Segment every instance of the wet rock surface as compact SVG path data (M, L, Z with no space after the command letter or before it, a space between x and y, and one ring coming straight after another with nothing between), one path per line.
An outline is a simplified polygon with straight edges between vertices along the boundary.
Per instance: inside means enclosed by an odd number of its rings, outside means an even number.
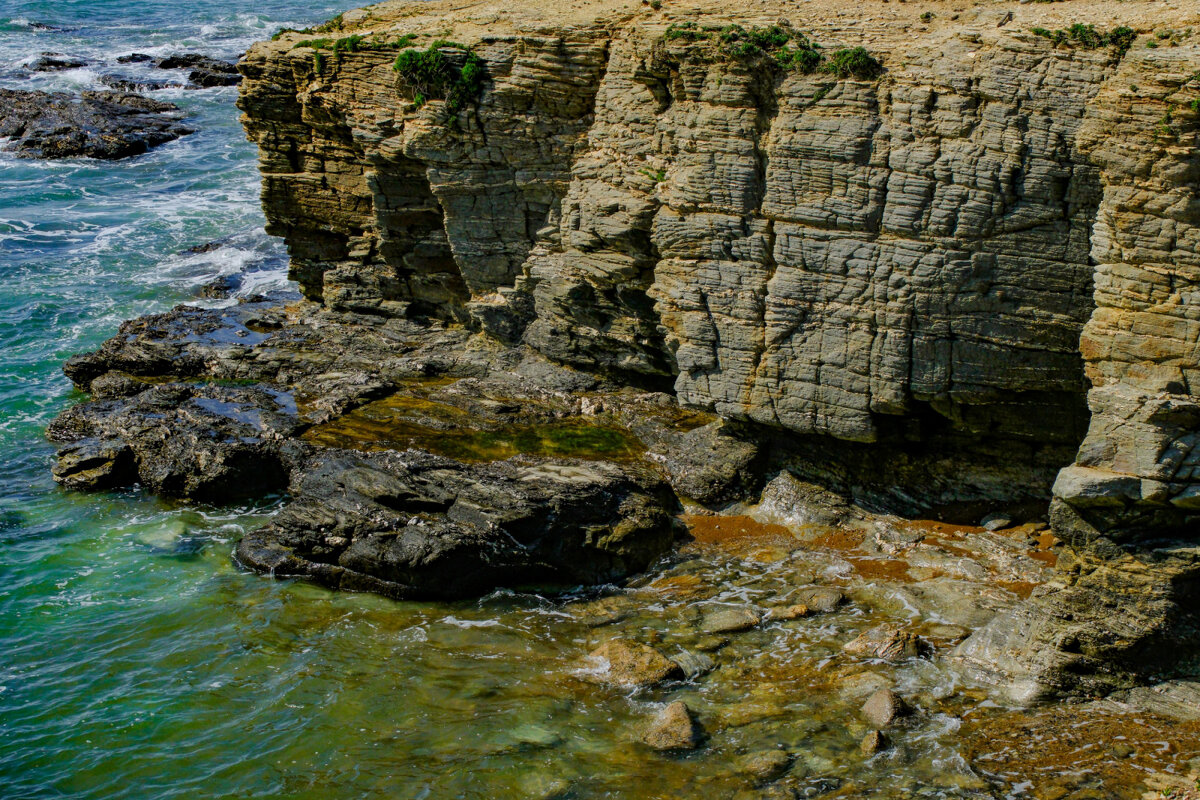
M618 639L606 642L590 654L589 659L596 665L592 674L599 680L622 686L643 688L653 686L668 680L677 680L684 677L683 669L662 654L656 649L641 643ZM677 706L658 721L667 723L672 733L678 733L683 727L683 712L687 713L689 723L691 723L690 712ZM686 726L689 733L695 730L693 723Z
M188 69L188 80L191 85L198 88L235 85L242 81L235 62L226 61L201 54L187 53L174 55L154 60L154 67L161 69Z
M41 158L58 158L82 156L104 159L119 159L139 154L193 132L180 121L182 114L176 105L122 92L84 92L78 99L61 93L0 89L0 137L12 138L5 148L27 156Z
M372 591L397 598L449 598L482 594L498 586L569 586L617 581L644 569L671 546L674 498L660 479L607 464L529 459L470 466L422 452L363 454L330 450L301 466L291 488L291 500L269 526L244 536L236 551L241 564L278 576L303 576L335 588Z
M676 701L666 706L654 719L642 736L642 742L657 751L690 750L699 746L703 739L703 729L685 703L681 701Z

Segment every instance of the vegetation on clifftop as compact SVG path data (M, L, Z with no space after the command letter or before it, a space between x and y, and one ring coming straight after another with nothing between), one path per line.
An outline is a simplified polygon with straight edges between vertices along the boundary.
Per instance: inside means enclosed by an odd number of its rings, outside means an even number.
M457 113L462 107L478 98L482 91L486 72L483 61L466 46L452 42L441 40L433 42L426 50L409 49L400 53L395 60L394 68L412 93L414 102L418 107L430 100L439 99L445 100L447 110L451 113ZM456 49L465 52L465 58L461 64L457 64L443 51Z
M1116 50L1118 57L1122 57L1130 48L1137 35L1132 28L1122 26L1107 32L1098 32L1094 26L1089 24L1076 23L1065 29L1051 30L1039 27L1032 28L1031 32L1036 35L1048 39L1057 46L1065 44L1091 49L1111 46Z
M748 29L736 24L724 26L701 26L694 22L671 24L664 33L664 40L690 42L711 41L715 43L717 51L726 58L745 61L767 59L785 70L804 73L825 72L843 78L871 79L879 76L883 69L882 64L862 47L839 49L827 58L818 43L812 41L802 33L782 25Z

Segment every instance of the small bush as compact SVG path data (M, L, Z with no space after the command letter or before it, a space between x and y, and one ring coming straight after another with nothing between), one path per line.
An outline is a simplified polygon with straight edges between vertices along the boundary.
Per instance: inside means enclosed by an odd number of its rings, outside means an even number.
M448 112L455 113L467 104L476 100L482 91L486 75L485 63L465 46L450 42L437 41L424 51L413 49L403 51L396 58L394 68L413 94L414 103L419 106L432 99L444 99ZM467 54L462 67L456 67L442 51L448 48L463 49Z
M752 62L762 59L784 70L808 73L823 71L842 77L873 78L882 73L882 64L861 47L836 51L827 63L819 44L810 40L802 33L781 25L747 29L735 23L722 28L702 27L693 22L671 24L664 34L664 40L694 42L715 39L718 52L728 58Z
M840 78L854 77L862 79L876 78L882 71L882 64L861 47L847 49L841 49L834 52L827 62L821 67L822 71L835 75Z
M925 23L929 23L935 16L933 12L927 11L920 15L920 20Z
M683 23L673 23L667 28L664 34L664 39L671 41L699 41L711 39L711 33L702 29L694 22L685 22Z
M338 31L342 30L344 26L343 14L338 14L337 16L328 21L310 29L311 32L324 33Z
M1128 51L1136 37L1136 31L1124 25L1106 33L1098 32L1093 25L1077 23L1066 29L1051 30L1039 27L1032 28L1031 33L1050 40L1056 45L1070 44L1088 49L1097 49L1101 47L1112 46L1117 52L1119 58Z

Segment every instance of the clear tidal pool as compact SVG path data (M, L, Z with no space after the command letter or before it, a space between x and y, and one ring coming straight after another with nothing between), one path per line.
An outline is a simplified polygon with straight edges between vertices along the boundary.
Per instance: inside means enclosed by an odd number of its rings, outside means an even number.
M1055 778L1069 765L1060 749L1036 743L1045 763L1012 767L1010 756L1040 733L998 737L991 753L968 734L975 720L1007 714L984 692L925 658L888 666L848 659L841 644L880 621L915 619L902 590L872 583L904 570L849 560L827 547L802 548L779 528L696 541L629 588L562 599L505 593L459 604L401 603L272 580L238 571L229 557L239 535L270 518L276 502L237 508L182 507L135 492L88 496L59 491L51 481L44 426L74 395L59 366L70 353L97 346L122 320L192 298L198 286L221 275L244 273L243 294L284 286L282 248L262 233L255 154L241 135L232 89L153 92L185 107L199 133L126 162L32 162L0 154L0 501L0 798L637 798L758 796L764 782L744 762L767 750L785 751L797 792L847 797L988 797L981 770L989 766L1004 787L996 796L1028 796L1031 769ZM182 0L17 0L0 4L0 84L14 88L97 89L97 67L24 78L18 66L47 50L111 63L119 54L197 51L228 58L279 28L309 25L343 10L344 2L289 0L186 2ZM704 677L640 694L593 683L585 654L615 635L654 643L669 655L706 654ZM813 583L841 585L852 601L829 615L765 624L718 646L696 628L702 610L728 605L785 603L792 593ZM880 677L893 682L924 709L898 737L903 746L871 758L859 752L861 691ZM707 746L693 755L665 757L648 752L636 741L649 716L671 699L686 699L712 733ZM517 437L458 443L491 458L499 449L553 449L570 431L546 441ZM1147 746L1119 764L1146 771L1165 759ZM1180 726L1163 731L1149 723L1143 738L1157 742L1197 734ZM604 438L586 445L625 454L631 443ZM184 250L215 240L221 245L200 254Z

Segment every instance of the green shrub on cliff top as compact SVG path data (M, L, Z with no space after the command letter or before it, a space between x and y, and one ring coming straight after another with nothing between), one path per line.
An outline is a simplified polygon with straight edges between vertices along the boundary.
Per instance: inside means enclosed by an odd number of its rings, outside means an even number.
M447 110L454 114L467 104L476 100L482 91L486 73L483 61L463 45L439 40L433 43L424 51L413 49L403 51L396 58L394 68L412 93L414 101L419 107L432 98L445 100ZM464 50L467 54L461 66L457 66L442 50L451 48Z
M1049 39L1056 45L1069 44L1087 49L1095 49L1111 46L1117 51L1118 57L1123 56L1130 48L1137 34L1132 28L1122 26L1105 33L1098 32L1093 25L1077 23L1066 29L1051 30L1039 27L1032 28L1031 32L1038 36Z
M882 71L882 65L862 47L837 50L822 67L822 71L835 75L840 78L854 77L862 79L869 79L877 77Z
M882 70L882 65L862 47L838 50L827 61L819 45L800 32L783 25L747 29L734 23L722 28L698 26L694 21L669 25L663 37L668 41L697 42L715 39L718 52L727 58L754 63L765 58L784 70L806 73L821 71L833 74L840 78L855 77L867 79L878 77Z

